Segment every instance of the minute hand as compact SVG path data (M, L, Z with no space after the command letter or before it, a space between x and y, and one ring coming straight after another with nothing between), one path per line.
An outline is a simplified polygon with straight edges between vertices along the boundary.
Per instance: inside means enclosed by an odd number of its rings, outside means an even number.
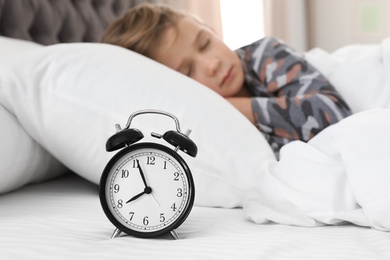
M148 187L145 176L141 167L138 159L136 160L137 162L138 168L142 179L145 186L146 187Z

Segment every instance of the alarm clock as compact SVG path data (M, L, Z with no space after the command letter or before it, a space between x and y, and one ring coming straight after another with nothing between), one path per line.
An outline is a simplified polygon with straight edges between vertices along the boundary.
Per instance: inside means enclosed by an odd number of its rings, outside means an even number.
M189 167L179 153L181 151L190 156L196 157L198 149L195 143L189 138L190 130L185 133L181 132L179 121L174 115L160 110L141 110L130 115L125 127L121 129L120 125L116 124L117 132L107 140L106 147L107 152L119 150L108 162L102 173L99 186L99 196L101 205L106 216L116 228L111 238L119 236L123 232L132 236L143 238L150 238L169 233L175 239L180 238L175 231L187 218L193 206L195 194L194 181ZM171 117L174 121L177 129L168 131L163 134L152 132L150 136L165 140L170 146L152 142L139 142L144 136L141 131L135 128L130 128L132 122L135 117L144 114L156 114Z

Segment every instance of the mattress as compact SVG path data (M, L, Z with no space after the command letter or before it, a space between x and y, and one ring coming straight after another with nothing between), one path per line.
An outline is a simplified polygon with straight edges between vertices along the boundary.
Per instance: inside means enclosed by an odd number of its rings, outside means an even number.
M97 186L74 174L69 174L53 180L27 186L14 192L0 196L0 259L200 259L366 259L390 259L390 233L352 225L328 226L309 228L289 226L274 224L258 225L246 219L241 208L229 209L195 206L186 221L176 230L181 239L173 240L169 235L151 239L143 239L122 235L117 238L111 239L114 228L103 213L99 201Z

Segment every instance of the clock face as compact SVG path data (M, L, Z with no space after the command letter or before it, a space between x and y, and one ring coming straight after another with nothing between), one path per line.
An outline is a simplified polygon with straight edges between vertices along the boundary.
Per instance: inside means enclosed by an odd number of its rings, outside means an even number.
M122 150L111 159L103 172L100 184L100 198L102 206L107 216L114 225L121 230L131 235L142 237L151 237L165 233L179 226L187 217L192 208L194 197L194 186L191 174L187 165L181 157L174 151L162 145L151 143L141 143L133 145Z

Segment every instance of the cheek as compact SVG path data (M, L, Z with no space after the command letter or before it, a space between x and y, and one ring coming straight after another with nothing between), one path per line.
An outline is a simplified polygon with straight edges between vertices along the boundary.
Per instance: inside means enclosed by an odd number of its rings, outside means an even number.
M219 92L219 88L216 86L215 85L211 79L203 76L197 75L196 75L191 78L193 79L205 86L216 92L220 94Z

